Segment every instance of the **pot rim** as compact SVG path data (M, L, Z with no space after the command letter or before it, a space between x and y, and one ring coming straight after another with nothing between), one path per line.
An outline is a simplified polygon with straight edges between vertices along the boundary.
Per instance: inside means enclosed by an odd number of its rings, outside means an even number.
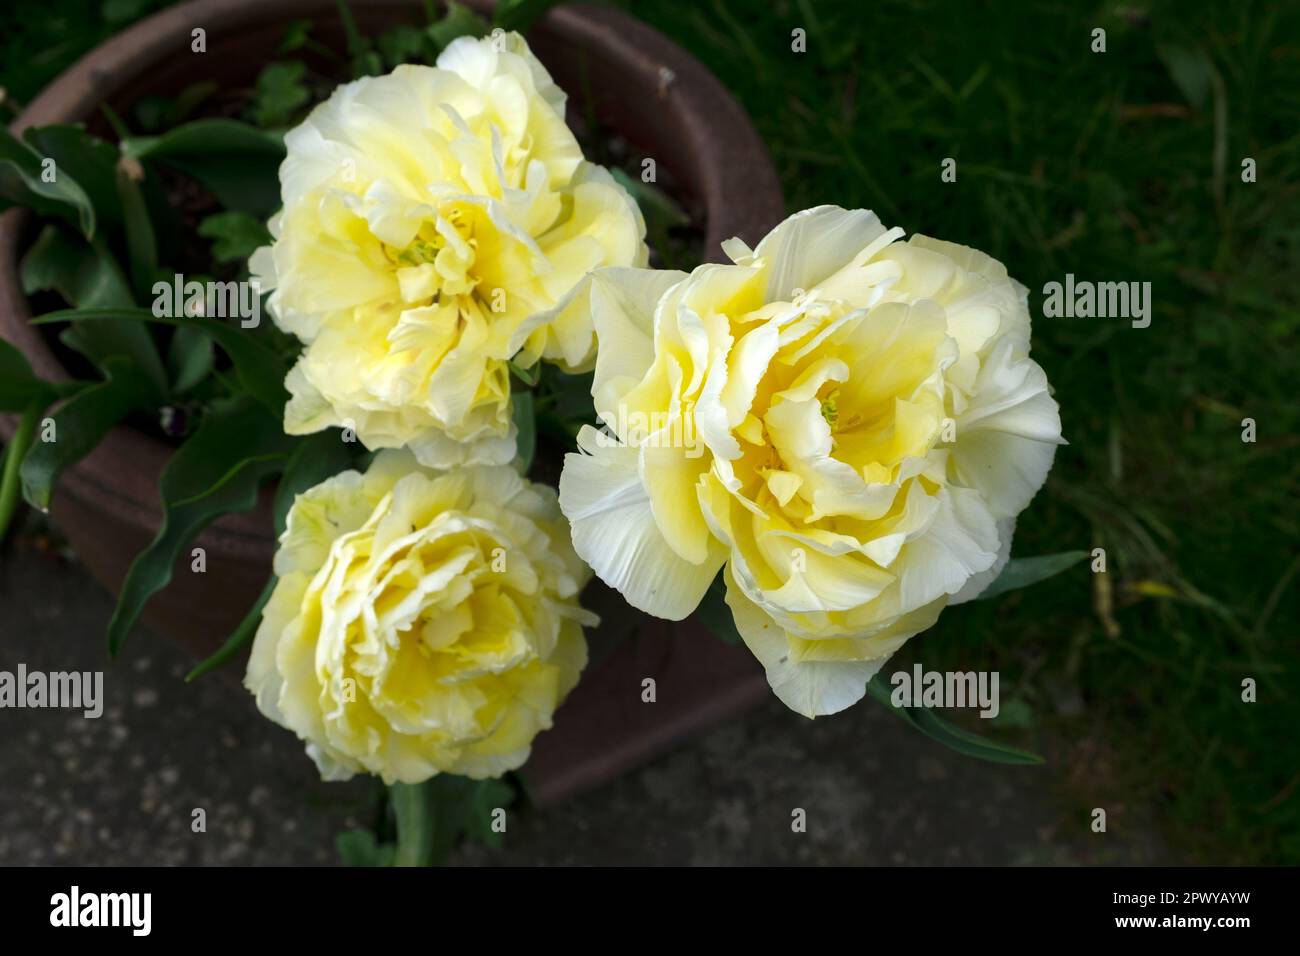
M552 7L535 23L535 28L634 73L652 71L659 79L656 109L667 110L691 147L686 160L692 167L683 178L705 207L705 259L721 259L720 241L737 234L753 244L785 215L780 186L766 147L740 105L704 64L659 31L617 10L580 3ZM192 0L152 15L89 51L42 90L9 127L16 135L30 126L88 120L100 104L141 78L160 58L188 48L191 30L200 23L211 36L251 22L286 21L309 14L329 16L336 9L330 0L284 0L271 6L263 0ZM153 533L161 517L156 483L174 449L159 438L126 425L116 425L91 453L61 475L54 502L67 493ZM17 269L28 211L14 208L0 215L0 331L27 357L38 375L59 382L71 377L34 325ZM266 488L257 509L221 518L199 536L208 548L265 559L274 543L268 520L270 493ZM352 0L357 9L410 8L406 0ZM493 0L467 0L480 13L491 13ZM0 421L6 435L13 431L8 418Z

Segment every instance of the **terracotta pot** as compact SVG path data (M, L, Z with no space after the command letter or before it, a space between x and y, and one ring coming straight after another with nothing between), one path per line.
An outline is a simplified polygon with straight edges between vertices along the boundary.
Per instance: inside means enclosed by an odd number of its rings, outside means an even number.
M530 45L570 96L571 116L593 115L669 174L685 199L703 210L707 256L717 260L720 241L735 234L754 244L784 215L780 188L766 149L738 104L701 63L655 30L614 10L578 5L552 8L529 32ZM540 738L530 777L536 797L544 802L606 778L700 724L716 719L762 693L762 673L745 650L719 645L691 621L669 628L624 606L617 614L639 635L597 662L558 716L556 729ZM198 80L216 80L222 87L251 85L262 65L274 58L288 20L310 18L317 38L336 50L345 46L334 0L197 0L158 13L93 50L43 90L11 128L82 120L96 127L104 102L123 115L144 94L173 93ZM53 518L97 580L116 593L134 556L152 540L159 526L158 480L171 448L152 434L117 426L91 454L61 477L52 505ZM223 517L198 539L207 552L207 573L191 573L188 558L178 565L172 583L149 603L144 619L200 657L210 654L237 624L266 582L273 546L269 490L253 513ZM70 377L30 318L16 269L30 235L26 214L16 210L0 216L0 333L25 353L38 375L55 381ZM422 5L405 0L351 0L360 28L370 36L403 22L419 25ZM652 707L640 703L640 680L649 675L659 681L661 702ZM205 29L207 53L191 53L191 30ZM672 649L681 640L692 641L691 658ZM489 0L469 0L481 12L491 11Z

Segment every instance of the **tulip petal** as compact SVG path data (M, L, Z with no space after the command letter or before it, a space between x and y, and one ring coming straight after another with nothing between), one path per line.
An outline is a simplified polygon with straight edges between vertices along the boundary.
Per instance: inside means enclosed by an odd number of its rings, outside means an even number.
M791 301L797 289L806 293L851 262L861 250L886 231L876 214L867 210L846 210L836 206L825 205L799 212L787 218L762 240L754 251L755 258L764 260L768 264L766 294L767 301Z
M584 454L567 454L560 482L560 506L571 525L575 550L605 583L619 591L632 606L655 616L672 620L684 620L698 605L726 557L720 546L711 546L704 561L696 563L684 560L672 548L657 525L650 498L638 469L639 451L635 447L618 444L586 425L577 440Z

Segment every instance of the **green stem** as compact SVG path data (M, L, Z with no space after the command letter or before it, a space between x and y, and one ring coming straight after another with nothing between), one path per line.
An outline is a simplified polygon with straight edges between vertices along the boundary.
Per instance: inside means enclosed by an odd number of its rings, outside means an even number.
M33 403L24 410L17 429L5 451L3 473L0 477L0 541L4 537L17 506L20 483L20 467L33 436L37 420L42 410L41 403Z
M355 20L347 0L337 0L337 5L346 38L349 55L355 57L364 51L364 41L357 28Z
M431 796L428 784L397 784L390 785L389 792L397 823L397 848L393 866L425 867L431 864L433 854L435 821L433 816Z

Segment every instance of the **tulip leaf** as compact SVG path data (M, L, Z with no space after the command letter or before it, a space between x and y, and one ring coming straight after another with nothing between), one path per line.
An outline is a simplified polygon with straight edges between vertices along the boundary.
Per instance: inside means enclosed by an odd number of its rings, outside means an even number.
M295 441L293 448L277 488L274 513L276 538L284 532L289 511L297 496L325 480L350 468L353 463L354 450L351 444L343 441L339 430L329 429Z
M374 833L367 829L359 828L346 831L337 835L335 845L341 861L345 866L364 867L386 867L394 865L396 850L395 844L378 842Z
M256 94L252 109L252 118L260 128L269 128L290 125L296 112L310 101L310 92L304 81L306 66L301 60L268 63L258 75L255 86Z
M199 106L221 88L215 81L200 81L187 86L174 98L157 95L147 95L140 98L132 109L136 125L146 133L157 133L186 119Z
M1030 752L972 733L952 724L937 714L934 710L920 706L894 706L889 688L879 674L870 680L866 688L876 700L888 707L923 733L950 748L971 757L995 763L1022 765L1043 764L1043 758Z
M447 5L446 13L437 21L433 23L426 29L426 33L435 48L435 52L440 52L456 39L463 36L482 37L488 34L490 25L464 4L452 0Z
M16 205L27 207L43 215L61 216L78 225L82 234L88 238L95 234L96 220L94 206L86 192L68 170L60 168L56 158L43 155L29 144L17 138L5 128L0 127L0 206Z
M378 36L376 40L376 47L388 68L392 69L402 64L412 62L421 62L425 49L426 38L424 33L408 24L400 24Z
M715 637L727 644L741 644L742 639L735 624L734 617L725 600L726 588L723 575L719 573L704 595L695 613L698 618Z
M493 25L502 29L523 32L527 30L535 20L560 0L499 0L495 7Z
M198 234L213 240L212 255L217 262L246 262L256 249L271 242L271 236L264 221L242 212L228 211L205 217L198 225Z
M517 796L515 788L502 779L489 778L481 781L468 781L469 799L466 804L467 812L464 821L464 832L469 839L491 847L499 847L503 842L502 834L493 828L493 814L498 809L505 809L512 805Z
M1056 575L1087 558L1088 553L1084 551L1071 551L1051 555L1014 559L1010 560L999 575L984 591L979 594L977 599L982 600L998 596L1009 591L1023 588Z
M55 291L72 306L82 308L127 307L133 304L131 289L112 255L69 233L57 225L52 223L45 226L21 262L21 279L24 293L30 295L39 291Z
M0 388L11 378L19 377L34 378L34 373L28 361L21 351L4 339L0 338Z
M517 391L511 394L513 419L517 429L517 454L525 474L530 468L535 454L536 444L536 421L534 411L534 397L532 391Z
M78 380L53 383L47 382L32 375L23 376L5 375L0 381L0 412L15 412L20 411L32 404L37 404L43 409L61 398L69 397L81 390L94 384Z
M279 420L250 398L242 396L213 407L197 429L172 457L159 480L164 515L156 538L134 560L123 583L118 604L108 628L109 654L115 657L149 599L171 581L175 565L185 549L206 526L223 515L251 510L255 506L261 481L284 468L290 440L281 433Z
M0 473L0 542L4 537L18 505L21 463L33 436L37 419L43 407L41 400L35 400L26 407L12 436L0 455L3 463Z
M119 169L116 176L118 195L121 203L125 233L127 257L132 287L139 302L147 299L159 269L157 241L139 183L127 169Z
M280 204L278 168L285 155L285 148L281 137L231 119L212 118L192 121L158 136L126 138L122 143L123 153L136 159L162 162L179 170L207 187L226 208L267 216Z
M394 866L419 866L442 865L462 834L492 846L500 845L500 834L492 827L495 811L503 810L512 804L516 795L514 787L499 779L476 780L451 774L440 774L418 785L396 784L389 786L389 797L396 818L398 839Z
M288 512L298 494L347 469L351 463L352 451L340 438L338 432L331 429L297 441L280 477L274 504L274 532L277 540L284 531ZM263 610L277 583L277 578L272 575L262 593L236 629L221 647L187 674L186 681L190 681L232 659L255 635L261 620Z
M272 575L248 612L220 648L189 671L184 678L186 682L193 681L204 674L221 666L237 656L241 649L252 641L260 624L265 607L278 583L278 578Z
M238 377L246 391L277 415L282 413L286 395L283 383L287 371L285 364L277 354L248 334L248 330L206 316L156 316L149 310L134 308L64 310L47 314L33 321L36 325L59 321L91 323L124 319L193 328L207 335L229 355Z
M537 385L540 373L539 367L525 368L512 361L507 362L510 373L522 383L530 387Z
M93 449L110 429L132 411L148 407L157 397L153 384L141 370L121 356L113 356L102 365L107 380L83 388L52 414L52 439L35 441L24 459L21 470L24 497L32 506L44 511L48 510L57 478L65 468L81 459Z
M202 382L213 369L214 361L213 341L207 334L192 326L186 325L175 328L168 350L166 362L174 393L184 394Z
M97 228L103 225L117 226L122 222L122 212L115 185L116 169L120 154L113 144L89 134L81 125L58 124L28 128L23 135L24 141L41 155L53 159L59 175L69 175L85 193L93 207Z
M286 28L284 36L278 49L278 53L286 53L305 48L310 48L313 42L310 35L314 24L309 20L300 19L290 21Z
M80 381L48 382L36 376L26 358L19 350L5 340L0 339L0 412L19 412L34 404L44 408L58 399L68 397L92 383Z
M21 262L20 276L24 293L30 295L42 291L54 291L75 308L68 315L80 315L75 309L128 308L133 304L131 289L118 264L101 239L88 242L54 223L46 225ZM146 328L132 322L112 321L90 326L71 325L61 336L64 343L102 367L107 359L116 356L125 358L146 374L155 387L159 401L167 392L167 377L157 349Z
M690 221L690 217L677 202L655 184L643 180L638 176L633 176L616 167L611 170L611 174L615 181L627 191L637 204L649 222L665 229L687 225Z

